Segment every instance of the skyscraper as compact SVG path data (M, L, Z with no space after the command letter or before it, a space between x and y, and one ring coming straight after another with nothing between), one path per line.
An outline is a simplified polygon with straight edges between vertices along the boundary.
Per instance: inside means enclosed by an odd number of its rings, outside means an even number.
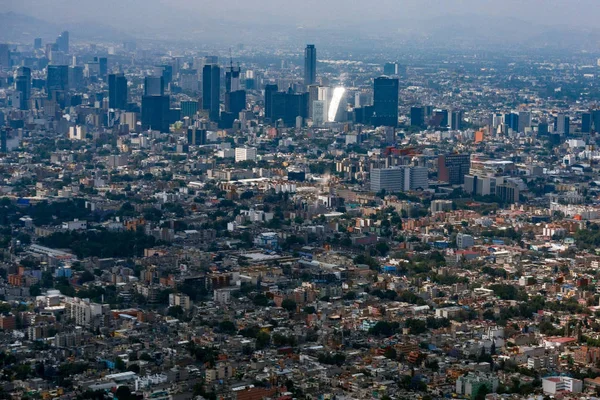
M570 118L564 114L558 114L555 118L554 127L554 131L559 134L563 134L566 136L568 136L570 132Z
M273 94L278 92L278 85L276 84L267 84L265 87L265 118L272 119L272 98Z
M372 119L372 124L375 126L388 126L397 127L398 123L399 88L399 81L397 78L379 77L374 80L374 113Z
M205 65L203 69L203 78L202 82L203 90L203 110L209 110L209 116L212 121L218 121L220 116L220 66L213 64L209 65Z
M198 101L192 101L181 101L180 104L182 117L187 117L191 118L196 114L199 109L198 105L199 107Z
M585 112L583 113L582 114L582 119L581 132L584 133L590 133L592 129L592 114L589 112Z
M56 44L58 48L58 51L61 51L67 54L69 53L69 49L70 45L69 40L69 31L65 31L60 34L56 40Z
M235 119L241 110L246 109L246 90L238 90L226 93L225 106L227 112L234 114Z
M35 38L34 41L34 50L38 50L42 48L42 38Z
M232 92L236 91L241 90L240 77L241 70L239 66L236 67L231 64L226 71L226 93Z
M317 54L315 46L311 44L308 44L305 50L304 77L304 82L305 86L313 85L316 81L316 66Z
M101 57L98 59L99 67L99 75L102 79L106 79L108 72L108 59L105 57Z
M9 45L7 44L0 43L0 70L3 69L8 69L10 66L10 56Z
M384 75L398 75L399 71L399 68L398 63L394 62L389 62L384 65Z
M17 71L17 76L15 82L15 86L16 90L20 95L20 103L19 108L22 110L27 110L29 105L29 101L31 94L31 69L27 67L20 67Z
M47 70L47 76L46 89L48 98L53 98L53 92L60 91L64 91L68 90L68 65L48 65Z
M448 154L438 156L438 180L440 181L449 183L453 185L464 184L464 175L469 174L470 166L470 154Z
M417 127L421 127L425 125L425 111L423 107L411 107L411 112L410 116L411 120L411 126Z
M122 74L108 74L109 94L109 108L116 109L125 110L127 107L128 90L127 85L127 81L126 77Z
M165 133L169 133L169 123L170 101L169 96L161 95L156 96L143 96L142 99L141 120L143 130L152 129Z
M144 84L144 96L164 96L164 78L161 76L149 76L145 77Z
M451 114L451 121L450 128L453 130L461 130L462 128L462 121L463 117L462 115L462 111L453 111Z

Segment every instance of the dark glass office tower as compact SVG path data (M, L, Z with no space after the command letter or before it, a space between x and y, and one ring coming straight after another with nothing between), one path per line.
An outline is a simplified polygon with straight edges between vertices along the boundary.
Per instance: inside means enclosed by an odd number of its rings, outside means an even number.
M450 126L452 130L461 130L462 128L462 120L463 118L462 111L453 111L451 115L451 122Z
M145 77L144 84L144 96L164 96L164 78L161 76L149 76Z
M19 108L22 110L27 110L29 107L29 100L31 96L31 69L27 67L20 67L17 71L17 76L15 82L15 86L16 90L20 95L20 101Z
M246 91L242 90L235 91L226 93L226 97L225 101L226 111L232 113L236 119L239 113L246 108Z
M277 92L273 93L271 99L272 107L271 111L272 113L271 120L276 120L283 119L285 126L295 126L297 116L304 118L308 118L308 106L309 94L308 92L302 93L294 93L291 89L286 92Z
M49 65L47 68L47 76L46 89L48 98L53 98L53 92L60 91L64 92L68 90L68 65Z
M101 57L98 59L99 69L99 74L102 79L106 79L108 72L108 59L105 57Z
M213 64L209 65L205 65L203 69L203 80L202 84L203 88L203 110L209 110L209 118L213 121L218 121L220 116L220 66Z
M372 124L375 126L388 126L397 127L398 123L399 88L399 81L397 78L379 77L374 80L374 104L373 102L374 113L372 119Z
M64 52L66 54L70 53L69 52L70 45L69 40L69 31L65 31L60 34L56 40L56 44L58 48L58 51Z
M206 129L202 129L195 127L189 127L187 133L187 143L191 145L205 145L206 143L206 137L207 133Z
M180 104L182 117L187 117L192 118L198 112L199 108L199 106L198 101L181 101Z
M278 85L276 84L267 84L265 87L265 118L272 119L272 100L273 94L278 92Z
M159 130L160 132L169 133L170 100L169 96L161 95L163 96L143 96L142 98L141 121L143 130L151 129L152 130Z
M588 112L584 112L583 114L582 112L582 119L581 132L584 133L590 133L592 129L592 114Z
M238 66L229 65L231 66L226 69L226 93L237 91L241 89L240 78L241 70L242 69Z
M127 80L123 74L108 74L109 94L109 108L124 110L127 108L128 92L127 84Z
M411 126L420 127L424 126L425 124L425 111L423 107L411 107L411 115L410 113L411 121Z
M305 86L311 85L316 82L316 68L317 54L315 46L311 44L308 44L305 50L304 80Z

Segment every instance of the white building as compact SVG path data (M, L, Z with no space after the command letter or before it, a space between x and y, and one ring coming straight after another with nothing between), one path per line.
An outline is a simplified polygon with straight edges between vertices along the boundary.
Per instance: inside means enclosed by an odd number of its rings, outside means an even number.
M69 129L69 139L72 140L84 140L86 135L86 130L84 126L80 126L79 125L75 126L71 126Z
M256 148L246 147L242 147L244 148L236 148L235 151L235 162L250 161L256 161L257 155L257 153Z
M583 388L583 381L569 377L563 376L556 376L554 377L548 377L542 379L543 388L543 392L546 394L554 395L560 392L565 392L578 393L582 392Z
M428 171L426 167L403 166L397 167L378 169L372 169L370 177L371 179L371 191L376 192L383 190L389 193L405 191L411 191L428 188Z
M62 227L64 229L69 231L80 230L86 230L87 228L87 221L81 221L77 219L72 220L74 221L63 222Z
M229 289L218 289L214 290L214 295L213 299L215 303L222 304L229 304L231 300L231 290Z

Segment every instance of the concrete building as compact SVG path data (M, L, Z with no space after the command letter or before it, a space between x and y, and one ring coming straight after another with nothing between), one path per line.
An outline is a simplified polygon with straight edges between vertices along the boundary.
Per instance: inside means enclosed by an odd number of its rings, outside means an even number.
M401 166L399 167L376 169L371 169L371 191L376 192L383 190L389 193L405 191L411 191L421 189L427 189L429 185L428 182L428 170L424 167Z
M462 233L458 233L456 239L457 247L460 249L468 248L473 246L474 244L474 240L473 236L466 234Z
M235 161L237 162L248 161L256 161L257 153L256 148L246 147L242 147L244 148L236 148L235 151Z
M583 381L569 377L563 376L556 376L554 377L547 377L542 379L542 385L544 394L554 395L561 392L565 392L578 393L582 392L583 388Z
M488 393L494 393L498 389L499 381L497 377L491 374L474 374L470 373L470 374L459 377L456 382L456 393L460 395L465 395L471 398L475 398L485 386Z

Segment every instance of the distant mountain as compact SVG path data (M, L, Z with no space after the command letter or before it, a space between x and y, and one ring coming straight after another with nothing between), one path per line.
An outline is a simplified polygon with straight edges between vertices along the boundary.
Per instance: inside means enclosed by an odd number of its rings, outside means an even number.
M71 37L80 40L100 41L105 40L111 40L119 41L133 38L128 33L122 32L112 27L96 23L88 23L88 22L57 24L26 15L10 12L5 13L0 13L0 42L28 43L32 43L34 38L41 37L45 42L50 41L54 41L61 31L67 30L71 33Z
M58 24L25 15L9 12L0 14L0 42L31 43L35 37L42 37L45 41L54 40L61 31L68 29L74 41L121 41L131 39L144 39L171 42L188 42L194 45L224 46L233 43L264 43L270 46L315 42L322 47L334 47L359 51L363 49L418 47L454 48L459 49L476 47L481 49L542 48L579 50L596 50L600 39L599 30L548 25L540 21L523 20L516 18L461 14L425 19L410 19L395 15L383 16L380 20L357 23L333 16L326 23L317 21L309 24L295 25L275 18L256 23L229 17L222 19L204 15L199 19L197 15L182 13L143 19L132 19L125 23L120 19L111 20L113 26L92 22L68 22Z

